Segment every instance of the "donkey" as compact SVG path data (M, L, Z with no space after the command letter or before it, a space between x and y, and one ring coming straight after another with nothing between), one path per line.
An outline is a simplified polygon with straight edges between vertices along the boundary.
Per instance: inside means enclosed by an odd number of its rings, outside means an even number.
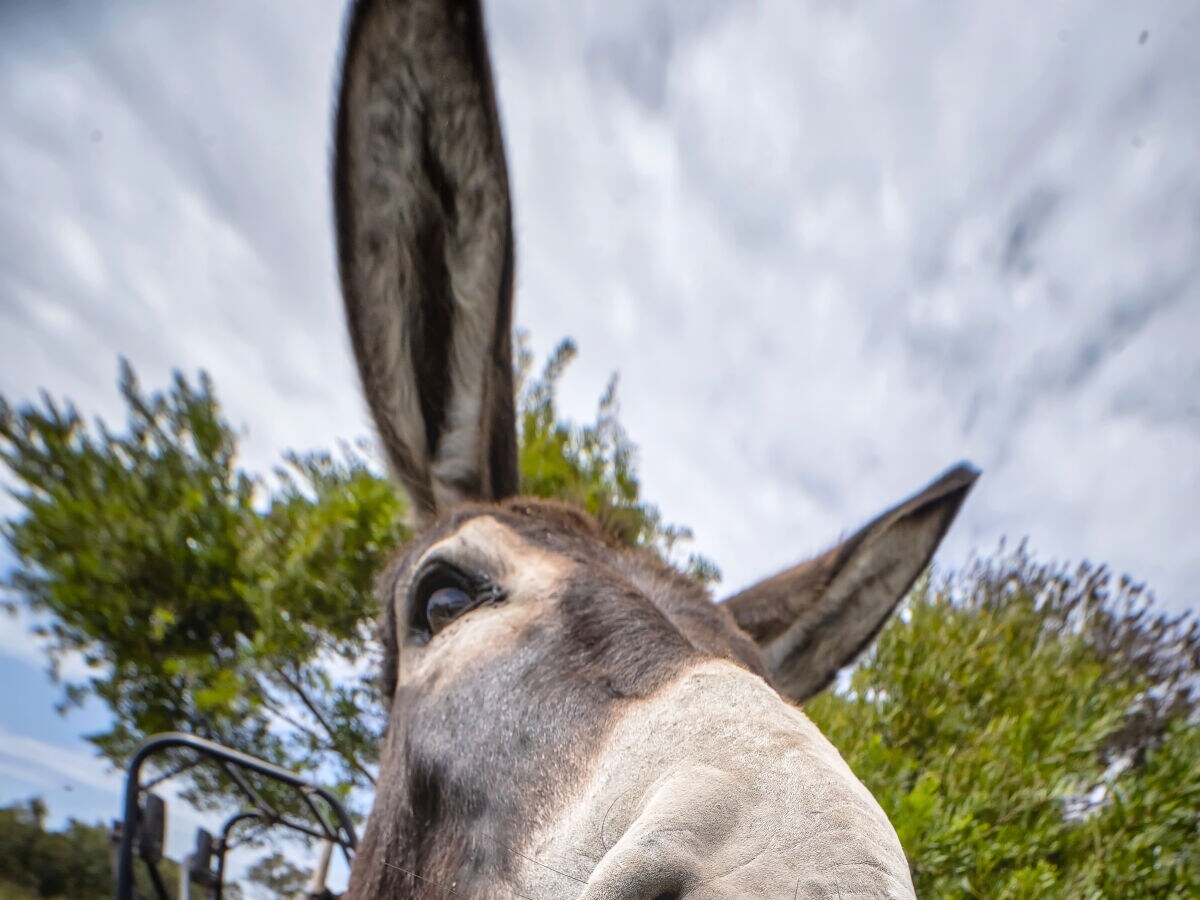
M978 475L969 465L958 465L827 552L716 604L705 589L649 552L620 546L587 514L563 504L519 497L511 345L513 233L504 151L479 0L358 0L349 13L337 109L333 174L339 269L352 345L366 398L391 469L410 497L419 533L380 579L385 694L390 707L376 796L351 875L349 897L465 897L610 900L914 896L908 864L888 818L831 745L798 708L868 646L932 556Z

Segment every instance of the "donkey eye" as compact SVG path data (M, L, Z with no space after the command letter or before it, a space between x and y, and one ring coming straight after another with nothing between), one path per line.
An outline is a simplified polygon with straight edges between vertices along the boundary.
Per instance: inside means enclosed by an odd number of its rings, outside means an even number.
M475 603L474 599L464 590L458 587L446 586L434 590L426 602L426 616L431 634L435 634L472 607Z
M505 599L505 591L483 574L470 574L443 561L433 561L415 579L410 598L410 638L423 644L456 619L479 606L496 603Z

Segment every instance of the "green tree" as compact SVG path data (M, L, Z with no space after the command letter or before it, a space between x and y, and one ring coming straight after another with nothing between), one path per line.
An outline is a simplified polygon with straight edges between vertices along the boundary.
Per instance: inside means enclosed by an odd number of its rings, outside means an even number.
M246 881L261 887L274 897L296 897L305 887L308 880L307 874L298 869L282 854L276 851L259 859L246 873Z
M114 876L109 831L101 824L91 825L71 819L62 831L50 831L45 828L46 805L39 797L0 808L0 900L25 900L29 898L70 898L74 900L106 900L112 896ZM179 864L165 857L160 864L160 872L171 897L176 897L179 880ZM154 896L147 872L140 866L136 872L139 895L146 897ZM198 899L202 893L193 889L192 896Z
M89 737L105 757L120 764L147 734L176 729L197 733L338 785L343 792L371 785L383 716L376 677L374 579L391 552L408 537L404 500L368 460L364 446L343 445L338 453L288 454L270 478L247 472L237 464L237 436L221 414L214 387L203 373L195 385L179 374L167 391L146 393L123 361L119 382L129 418L123 431L97 421L90 429L74 406L49 399L19 408L0 399L0 459L9 471L20 510L0 527L18 563L7 579L10 607L20 603L41 619L54 671L67 653L79 652L93 667L91 677L64 685L64 707L96 697L113 713L113 727ZM632 446L616 419L615 389L606 392L596 423L577 426L557 420L554 386L575 350L565 341L539 377L530 377L531 355L521 346L521 458L526 492L576 501L595 511L625 540L672 554L688 533L664 524L657 509L641 500ZM216 805L227 799L231 786L196 769L192 800ZM692 560L693 570L710 571L703 561Z
M557 382L578 351L571 340L560 341L538 378L530 378L533 360L524 336L517 336L517 368L521 490L523 494L567 500L583 507L626 544L649 547L705 583L718 580L721 574L713 562L695 553L680 559L679 551L694 536L688 527L667 524L657 506L641 499L641 486L635 470L636 449L618 419L617 379L614 374L601 398L595 422L580 426L560 419L555 404Z
M121 763L145 735L175 728L189 730L293 767L311 770L325 766L344 784L367 782L379 717L373 678L357 661L371 655L372 573L403 535L400 500L351 447L336 458L328 454L289 455L271 481L249 475L236 466L236 437L222 417L207 376L195 387L179 375L168 393L144 394L129 366L123 364L120 385L129 413L126 431L117 434L100 421L90 431L72 406L61 407L48 399L18 411L0 404L0 456L16 481L21 514L4 523L3 533L18 560L7 586L28 609L45 616L52 665L76 650L95 668L88 680L65 685L66 706L94 695L114 713L113 727L90 738L106 757ZM362 708L363 715L341 716L346 708Z
M1200 727L1195 690L1200 682L1200 631L1194 618L1163 616L1140 586L1085 564L1074 571L1035 563L1023 545L1013 552L1001 552L936 585L926 580L911 593L905 607L850 677L847 690L820 696L806 708L887 810L910 858L919 897L1200 897Z

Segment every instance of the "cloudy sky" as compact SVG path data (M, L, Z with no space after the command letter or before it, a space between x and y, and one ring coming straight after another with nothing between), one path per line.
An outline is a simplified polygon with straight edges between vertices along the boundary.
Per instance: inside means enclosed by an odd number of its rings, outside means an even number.
M517 319L540 353L570 334L582 349L563 387L565 412L588 418L611 371L621 372L622 419L639 447L644 488L671 521L689 523L731 590L806 556L963 458L985 471L940 557L945 565L1026 535L1041 558L1099 560L1148 581L1168 608L1196 608L1200 564L1200 164L1200 6L1190 0L949 3L804 0L497 0L487 6L514 188L518 251ZM245 464L264 471L285 448L326 448L369 431L338 313L327 181L330 109L343 6L330 0L150 4L120 0L52 3L0 2L0 394L19 402L43 389L118 421L117 356L130 357L147 385L162 385L172 368L211 371L230 418L245 429ZM0 680L24 686L0 703L0 802L41 790L58 814L113 815L113 782L80 773L88 752L77 736L103 720L96 709L59 721L25 622L0 620Z

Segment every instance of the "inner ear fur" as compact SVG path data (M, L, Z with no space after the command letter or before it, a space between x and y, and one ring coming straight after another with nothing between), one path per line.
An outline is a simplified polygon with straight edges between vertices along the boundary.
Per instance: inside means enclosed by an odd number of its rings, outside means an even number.
M426 522L445 507L464 500L498 500L518 490L511 342L513 270L512 225L506 163L479 0L359 0L352 8L347 29L337 111L333 177L339 268L351 342L368 403L390 467L409 493L418 522Z
M798 703L822 690L871 643L928 563L977 479L979 471L965 463L952 468L916 494L882 514L828 552L767 579L724 601L738 623L759 645L772 680L783 693Z

